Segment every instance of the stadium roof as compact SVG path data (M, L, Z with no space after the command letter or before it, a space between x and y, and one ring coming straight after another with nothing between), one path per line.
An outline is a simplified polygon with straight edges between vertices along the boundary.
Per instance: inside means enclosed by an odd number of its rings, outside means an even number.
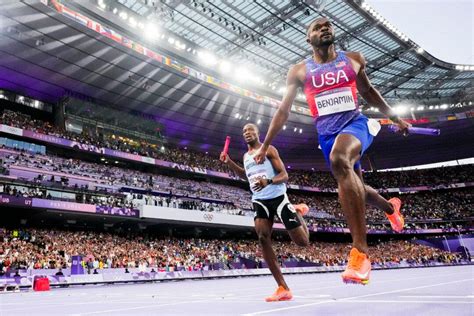
M262 130L267 129L275 107L222 88L184 74L180 65L163 66L169 59L161 64L137 51L138 47L111 39L117 32L150 48L217 77L218 72L206 67L194 52L204 48L223 59L238 63L242 62L271 86L282 83L289 66L309 56L310 51L304 45L304 34L307 24L320 14L315 8L320 1L243 1L148 1L136 0L63 2L85 16L74 14L75 22L64 12L60 13L36 1L8 1L0 6L1 27L0 40L0 87L20 92L43 101L57 102L68 96L127 111L138 111L151 115L166 126L165 136L172 142L209 151L217 151L227 134L240 140L241 128L245 122L261 122ZM383 94L393 102L395 97L418 104L465 103L473 100L474 71L460 69L459 65L447 64L420 50L412 43L390 25L352 1L332 1L325 6L322 13L334 20L339 44L347 49L360 51L368 58L370 78ZM299 167L324 166L317 144L312 119L306 115L292 114L286 130L280 134L276 143L284 157ZM454 133L469 128L454 139L465 147L443 152L442 160L465 158L474 153L468 146L472 137L472 119L443 123ZM185 43L188 49L176 50L170 40L152 44L140 38L140 30L129 25L133 15L136 21L161 22L161 32ZM438 157L422 155L425 149L421 141L415 148L410 143L400 144L399 156L392 155L393 160L378 159L377 168L387 168L409 164L410 153L420 153L416 164L436 161ZM241 86L253 87L259 94L278 99L282 97L267 85L260 86L243 82ZM114 30L104 35L93 30L85 17L91 18ZM449 146L453 138L430 140L430 146ZM243 150L245 144L235 140L233 149ZM431 115L427 108L418 115ZM453 108L446 111L455 112L462 109ZM300 100L295 105L305 106ZM223 80L233 80L224 76Z
M236 64L245 64L256 73L266 78L271 78L283 83L289 67L311 56L311 51L305 41L306 28L316 17L325 16L334 22L337 45L345 50L362 52L368 61L368 71L372 81L387 99L425 99L452 98L452 102L461 100L469 93L473 93L472 88L474 72L459 71L455 65L438 60L402 34L392 25L366 4L361 1L346 0L332 1L250 1L244 0L224 1L175 0L171 1L117 0L118 4L108 3L118 8L122 5L139 15L161 24L163 28L198 45L211 51L221 58ZM466 69L474 70L474 66Z

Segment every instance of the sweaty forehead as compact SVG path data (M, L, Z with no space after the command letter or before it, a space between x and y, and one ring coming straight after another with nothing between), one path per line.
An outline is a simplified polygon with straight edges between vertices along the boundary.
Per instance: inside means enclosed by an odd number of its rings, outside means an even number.
M257 131L258 131L258 129L256 125L249 123L250 124L246 124L243 128L243 132L244 131L249 128L251 128Z
M331 21L328 21L330 20L324 17L320 17L322 18L318 18L313 21L308 28L308 30L310 29L317 24L320 24L321 25Z

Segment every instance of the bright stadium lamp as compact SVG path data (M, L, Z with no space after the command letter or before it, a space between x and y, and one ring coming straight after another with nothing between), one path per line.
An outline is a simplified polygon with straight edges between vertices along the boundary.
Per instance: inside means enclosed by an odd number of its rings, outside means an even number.
M145 26L144 31L144 36L146 39L151 41L159 38L160 34L158 26L152 23L149 23Z
M125 20L128 18L128 14L124 11L123 11L119 13L119 17Z
M101 9L105 9L106 7L106 5L103 0L98 0L98 5Z
M199 51L198 54L197 54L200 59L202 59L203 63L208 66L212 66L218 63L218 61L216 57L212 54L208 52L203 51Z
M223 73L227 73L230 72L231 68L231 64L229 62L225 61L221 61L219 65L219 71Z
M394 108L393 109L396 114L401 115L406 113L408 109L406 106L400 105L401 106L397 106Z
M137 25L137 21L132 17L130 17L129 20L130 25L135 28Z
M240 67L236 70L236 76L237 80L241 81L248 80L249 77L251 76L249 71L246 68Z

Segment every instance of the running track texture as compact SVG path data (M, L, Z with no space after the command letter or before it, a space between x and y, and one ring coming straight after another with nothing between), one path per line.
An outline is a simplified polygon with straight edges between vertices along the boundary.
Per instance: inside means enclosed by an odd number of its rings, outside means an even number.
M447 267L387 270L372 271L370 284L366 286L342 284L340 273L323 273L292 275L285 276L294 296L293 301L268 303L263 298L275 290L275 283L270 276L241 278L167 282L139 284L80 286L68 288L54 288L48 292L5 293L0 295L0 315L173 315L365 315L395 315L399 316L424 315L474 315L474 266Z

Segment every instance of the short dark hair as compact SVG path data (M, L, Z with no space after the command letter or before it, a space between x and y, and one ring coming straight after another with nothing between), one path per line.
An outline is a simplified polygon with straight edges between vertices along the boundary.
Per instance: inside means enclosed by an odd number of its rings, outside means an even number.
M329 18L328 18L325 16L320 16L316 18L308 25L306 33L307 36L309 32L312 25L316 20L323 19L327 19L329 22Z

